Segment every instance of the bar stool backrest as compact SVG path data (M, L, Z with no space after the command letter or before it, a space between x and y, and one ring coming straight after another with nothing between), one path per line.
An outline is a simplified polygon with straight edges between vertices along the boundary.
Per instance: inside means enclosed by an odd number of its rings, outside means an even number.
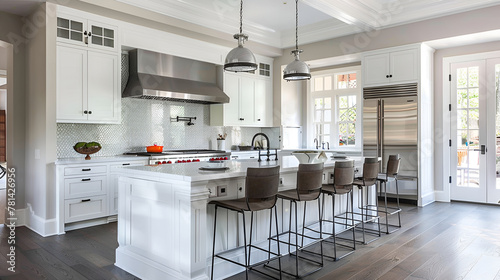
M380 166L378 159L379 158L365 158L365 161L363 165L363 178L364 184L365 186L369 186L374 185L377 179Z
M279 174L280 166L274 166L276 167L264 168L248 168L247 173L245 187L245 195L248 209L252 211L257 211L271 208L276 204L279 181Z
M347 188L352 186L354 178L354 161L350 160L348 161L337 161L335 162L334 173L334 188L341 187Z
M314 200L318 198L321 192L324 164L322 163L318 163L314 164L299 164L297 175L297 189L298 199L301 201L307 201Z
M394 177L398 174L400 165L401 158L400 160L399 154L395 155L390 155L388 160L387 167L387 171L386 173L387 177Z

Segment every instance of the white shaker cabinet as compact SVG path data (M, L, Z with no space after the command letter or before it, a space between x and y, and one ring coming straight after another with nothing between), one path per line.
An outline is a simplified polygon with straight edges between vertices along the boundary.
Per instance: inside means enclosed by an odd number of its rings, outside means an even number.
M223 90L230 98L230 102L226 104L216 104L210 106L210 111L211 125L220 126L237 126L260 127L268 127L272 126L272 104L273 100L272 87L272 80L268 77L255 76L255 74L241 73L235 73L223 72L222 85Z
M364 87L415 82L419 80L419 49L415 47L391 51L378 51L368 52L363 55L363 61Z
M57 122L64 123L120 123L121 103L119 88L119 56L116 54L84 49L84 48L59 44L57 47L57 80L56 84L57 98Z

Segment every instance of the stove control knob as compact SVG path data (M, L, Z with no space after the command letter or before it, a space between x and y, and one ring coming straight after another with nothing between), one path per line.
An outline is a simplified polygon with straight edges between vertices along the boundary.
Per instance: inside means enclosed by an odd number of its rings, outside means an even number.
M182 163L186 163L186 160L182 160Z
M214 159L215 158L210 158L209 161L213 161Z
M160 161L156 161L155 164L161 164L161 162Z
M172 164L172 161L168 161L167 164Z
M181 161L179 160L177 160L176 163L181 163Z
M164 161L163 160L162 164L166 164L168 162Z
M224 160L228 160L228 157L224 157Z
M188 163L192 161L190 160L189 158L187 161Z

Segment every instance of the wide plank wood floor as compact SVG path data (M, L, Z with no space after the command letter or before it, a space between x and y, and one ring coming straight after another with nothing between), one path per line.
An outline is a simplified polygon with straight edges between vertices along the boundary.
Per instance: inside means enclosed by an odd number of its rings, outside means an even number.
M423 208L410 205L403 205L402 221L404 227L389 235L383 234L381 238L367 245L359 245L354 253L336 262L325 259L325 266L319 271L303 279L471 279L500 280L500 206L452 202L454 203L435 203ZM17 228L16 233L17 250L16 251L17 263L15 275L7 270L6 256L8 248L7 239L9 232L5 227L0 228L0 279L138 279L138 278L114 266L115 257L114 252L118 244L116 238L116 223L68 232L64 235L43 238L24 227ZM250 272L251 279L267 279L254 272ZM239 274L230 279L245 279L245 274ZM305 270L313 268L306 265L300 267ZM330 250L326 245L323 249Z

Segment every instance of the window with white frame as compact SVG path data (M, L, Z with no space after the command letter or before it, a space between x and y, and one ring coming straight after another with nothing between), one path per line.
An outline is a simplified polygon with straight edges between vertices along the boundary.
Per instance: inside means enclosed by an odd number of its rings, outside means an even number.
M360 127L363 121L357 116L360 116L361 105L361 88L357 86L360 85L360 66L345 68L312 73L310 85L309 98L308 102L310 111L308 114L308 123L314 128L309 131L308 143L312 146L317 144L313 139L317 139L320 148L325 148L354 149L361 149L360 140Z

